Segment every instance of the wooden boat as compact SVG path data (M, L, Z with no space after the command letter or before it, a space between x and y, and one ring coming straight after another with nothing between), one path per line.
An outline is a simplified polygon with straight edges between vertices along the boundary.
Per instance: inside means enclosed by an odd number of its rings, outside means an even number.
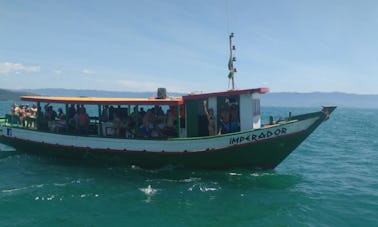
M149 98L112 98L76 97L22 96L21 100L36 103L37 109L35 117L20 118L9 114L0 127L0 142L18 150L91 160L116 164L122 163L152 168L170 165L198 168L221 169L232 168L273 169L279 164L327 118L336 107L324 107L321 111L288 117L278 122L271 121L267 124L262 124L260 109L260 95L269 92L267 88L237 90L233 89L221 92L194 94L179 97L166 97L165 89L159 89L157 97ZM229 78L233 80L234 70L230 35L230 47ZM56 116L49 106L54 106L65 110L65 118Z

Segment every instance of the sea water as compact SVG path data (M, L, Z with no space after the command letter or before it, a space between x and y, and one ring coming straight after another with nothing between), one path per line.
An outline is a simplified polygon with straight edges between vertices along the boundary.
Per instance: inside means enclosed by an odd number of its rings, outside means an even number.
M324 123L283 162L273 171L254 171L242 169L209 171L169 167L153 170L143 169L136 166L119 167L96 165L28 154L16 151L4 153L0 152L0 226L378 226L378 109L353 109L337 108L329 120ZM262 107L264 121L268 121L269 115L287 117L290 110L294 114L317 110L321 108L284 108ZM0 102L0 116L7 112L11 103Z

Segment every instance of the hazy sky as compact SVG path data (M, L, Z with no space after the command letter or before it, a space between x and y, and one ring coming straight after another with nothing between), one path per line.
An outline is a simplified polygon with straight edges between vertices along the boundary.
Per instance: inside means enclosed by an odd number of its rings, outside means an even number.
M131 91L155 91L157 87L166 87L170 92L217 91L228 89L228 32L235 32L234 43L237 49L235 53L237 60L235 64L238 72L235 76L236 88L240 89L260 87L269 87L272 92L291 91L295 92L332 91L365 94L378 94L378 1L374 0L217 0L122 0L118 1L90 0L0 0L0 88L12 89L29 88L62 88Z

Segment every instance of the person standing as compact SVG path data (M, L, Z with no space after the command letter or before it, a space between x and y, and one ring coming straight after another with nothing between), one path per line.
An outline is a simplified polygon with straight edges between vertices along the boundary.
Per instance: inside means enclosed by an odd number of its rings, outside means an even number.
M215 131L215 119L214 112L212 108L208 109L207 106L207 102L205 99L203 103L204 105L204 110L207 117L208 122L208 126L209 136L212 136L216 134Z

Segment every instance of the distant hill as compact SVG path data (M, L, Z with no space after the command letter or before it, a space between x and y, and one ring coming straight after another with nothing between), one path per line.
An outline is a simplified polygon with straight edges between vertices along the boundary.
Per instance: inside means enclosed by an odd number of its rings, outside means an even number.
M264 106L289 107L317 107L330 105L334 105L339 107L362 108L378 108L378 95L362 95L345 93L335 92L325 93L327 92L298 93L290 92L279 92L275 93L269 93L262 95L261 105ZM0 89L0 100L18 100L18 96L28 94L34 94L52 96L80 96L103 97L152 97L156 96L156 91L144 92L123 92L111 91L89 90L61 89L30 89L28 90L8 91ZM168 93L168 96L181 96L186 94L178 93ZM4 94L4 97L9 94L8 98L1 98L1 94Z
M262 96L262 102L264 106L291 107L304 107L329 106L333 105L341 107L362 108L378 108L378 95L362 95L345 93L335 92L325 93L321 92L305 93L300 93L281 92L277 93L268 93Z
M2 89L0 87L0 101L18 101L20 96L29 95L35 95L35 93L23 91L13 91Z

